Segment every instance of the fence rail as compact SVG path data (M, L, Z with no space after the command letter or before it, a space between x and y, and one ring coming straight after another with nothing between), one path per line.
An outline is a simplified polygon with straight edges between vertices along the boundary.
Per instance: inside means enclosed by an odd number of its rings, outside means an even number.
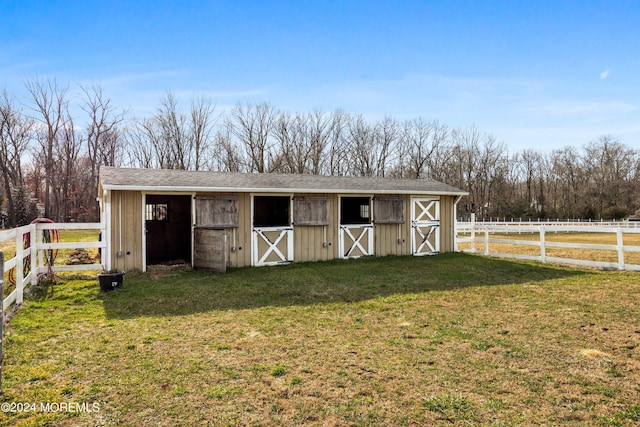
M640 252L640 246L624 244L624 235L640 235L640 228L636 222L623 221L615 222L548 222L544 223L528 222L477 222L473 221L467 222L456 222L456 245L470 243L470 249L464 249L463 252L479 253L489 256L495 257L538 261L544 263L551 262L623 270L640 271L640 265L629 263L626 254ZM564 233L593 233L614 234L616 238L616 244L603 244L547 241L547 235L551 233L557 234ZM564 257L549 256L546 251L550 248L559 248L595 251L614 251L617 255L617 262ZM491 243L501 245L524 246L531 246L539 248L539 254L514 253L496 252L491 250ZM503 237L512 234L529 234L538 236L538 240L530 240ZM482 249L478 250L476 245L480 245ZM502 236L497 239L496 235Z
M57 265L47 262L47 252L60 249L75 249L106 248L106 242L101 239L94 241L72 242L43 242L43 231L48 230L64 231L69 230L98 230L103 236L105 228L104 223L38 223L7 230L0 230L0 242L5 242L9 240L15 242L15 255L3 263L4 271L9 272L13 269L12 276L15 283L15 289L3 299L3 310L7 310L12 304L22 304L24 295L24 290L29 286L36 284L40 275L61 272L103 270L103 264L99 263L72 265Z

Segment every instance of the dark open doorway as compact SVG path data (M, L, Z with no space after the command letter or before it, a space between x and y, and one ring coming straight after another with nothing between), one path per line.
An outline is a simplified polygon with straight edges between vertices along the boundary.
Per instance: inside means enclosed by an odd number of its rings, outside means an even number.
M350 225L369 224L372 222L370 212L371 199L368 197L342 197L340 207L340 225Z
M145 211L146 243L146 265L168 263L191 263L191 195L147 195Z
M254 196L253 227L269 227L290 226L291 224L290 213L290 206L291 200L289 196Z

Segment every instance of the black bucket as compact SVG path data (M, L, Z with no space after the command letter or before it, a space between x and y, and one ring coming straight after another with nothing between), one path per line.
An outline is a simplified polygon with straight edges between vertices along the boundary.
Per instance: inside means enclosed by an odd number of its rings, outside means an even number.
M124 273L108 273L98 274L98 278L100 286L101 291L107 292L112 290L123 285L123 279Z

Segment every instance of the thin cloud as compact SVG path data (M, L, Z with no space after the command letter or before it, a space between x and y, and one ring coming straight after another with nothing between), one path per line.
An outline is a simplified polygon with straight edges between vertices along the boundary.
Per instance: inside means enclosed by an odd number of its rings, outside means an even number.
M610 74L611 70L608 69L603 71L600 74L600 80L604 80L608 78Z

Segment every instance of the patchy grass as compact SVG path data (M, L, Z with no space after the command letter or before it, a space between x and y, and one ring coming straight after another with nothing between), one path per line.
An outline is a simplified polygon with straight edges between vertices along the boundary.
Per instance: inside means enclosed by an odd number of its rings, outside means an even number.
M377 258L290 265L286 267L233 269L224 277L196 271L169 271L160 275L127 274L123 288L101 294L96 280L71 280L36 290L6 330L2 402L69 402L99 404L99 412L29 412L0 414L0 425L112 426L123 425L550 425L567 424L613 426L637 424L640 389L640 319L638 274L592 271L499 260L463 254L449 254L430 257Z

